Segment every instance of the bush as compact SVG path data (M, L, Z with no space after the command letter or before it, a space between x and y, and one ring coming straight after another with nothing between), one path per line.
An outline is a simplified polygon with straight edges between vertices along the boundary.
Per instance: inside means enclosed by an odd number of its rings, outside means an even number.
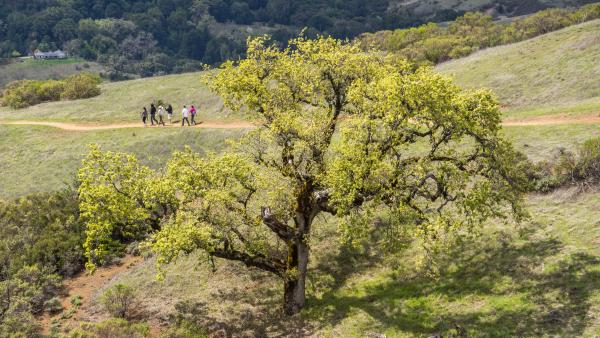
M60 96L64 100L71 100L87 98L94 97L100 95L100 89L98 85L102 82L99 76L89 73L80 73L72 76L66 79L65 87Z
M48 80L40 84L39 90L40 102L49 101L56 101L60 100L61 93L63 92L65 84L63 81L53 80Z
M70 301L72 305L74 305L76 307L80 307L82 304L82 300L83 300L81 296L80 295L76 295L76 296L71 297Z
M576 153L572 170L570 174L572 182L582 184L588 186L600 184L600 138L596 138L587 141L578 148Z
M10 282L10 293L14 297L21 297L28 302L30 311L34 314L42 313L45 309L46 302L60 295L63 290L62 282L60 276L50 273L44 269L40 269L37 265L25 267L18 271L15 277Z
M131 316L131 312L134 310L136 298L132 288L123 284L116 284L107 290L101 297L101 301L105 308L113 317L120 318L127 318Z
M9 84L4 91L2 97L2 105L8 106L15 109L24 108L42 102L40 93L41 81L25 80L19 80L21 81L16 81Z
M93 97L100 94L100 90L99 85L101 81L99 76L88 73L81 73L67 78L63 80L56 80L40 81L26 80L16 81L9 84L3 92L1 104L16 109L24 108L44 102L57 101L64 99L69 100Z
M46 312L57 312L61 310L59 298L63 291L60 273L64 276L71 275L81 270L83 263L82 247L84 230L78 219L79 210L75 192L70 191L36 194L21 198L12 202L0 202L0 337L36 337L39 326L34 316Z
M53 297L45 302L44 305L44 311L45 311L52 314L57 313L63 310L60 300L58 297Z
M527 173L532 183L532 190L539 192L548 192L567 185L577 185L583 188L587 188L600 185L600 137L586 141L573 152L560 149L552 160L539 163L533 166Z
M43 266L52 273L58 273L63 276L70 277L83 269L84 265L83 251L84 227L78 219L79 209L76 195L72 190L62 192L33 194L12 202L0 203L0 280L4 277L13 274L24 266L33 265Z
M38 337L41 327L37 319L29 313L25 312L16 314L8 310L0 319L0 337Z

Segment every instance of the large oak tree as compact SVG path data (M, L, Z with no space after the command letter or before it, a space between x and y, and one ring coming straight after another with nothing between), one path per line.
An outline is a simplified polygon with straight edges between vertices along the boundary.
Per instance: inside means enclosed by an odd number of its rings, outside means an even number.
M339 218L353 213L368 215L368 210L386 210L397 223L415 226L425 235L440 230L466 229L491 219L523 215L520 205L523 181L514 165L516 157L511 145L500 136L500 113L495 98L486 90L463 91L446 78L427 68L414 69L406 61L374 51L366 54L357 45L329 38L292 40L286 49L275 48L265 37L249 40L246 58L238 62L229 62L205 76L208 86L222 97L227 107L245 112L258 126L249 131L224 154L202 157L190 150L175 153L164 170L154 171L142 165L131 155L106 152L93 146L80 171L80 206L87 223L86 250L90 268L105 262L105 258L119 248L119 241L146 235L161 264L169 263L179 255L201 250L213 257L242 262L247 266L267 271L282 279L285 313L296 314L305 304L305 285L311 250L309 243L315 218L324 212ZM350 231L364 224L347 224Z

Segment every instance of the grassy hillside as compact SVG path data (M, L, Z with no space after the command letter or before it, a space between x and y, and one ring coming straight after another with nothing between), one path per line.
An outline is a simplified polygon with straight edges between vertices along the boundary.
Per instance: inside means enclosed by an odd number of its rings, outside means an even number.
M164 129L159 128L106 130L94 132L72 132L49 127L33 126L0 126L0 194L0 198L11 198L34 192L59 190L67 184L72 184L88 144L95 143L102 145L106 150L116 150L134 153L147 165L157 166L164 163L174 151L188 145L198 152L219 151L225 146L225 140L236 137L245 131L241 130L217 130L168 128Z
M17 59L6 65L0 66L0 88L13 81L25 79L42 80L63 78L83 71L95 73L99 73L103 68L97 63L87 61L77 58L71 58L63 60L37 60L30 58L28 59Z
M598 34L600 27L600 19L574 26L519 43L484 50L466 58L452 61L440 65L436 68L442 72L454 76L458 84L468 87L485 87L493 89L503 104L508 107L508 117L526 117L539 115L560 113L583 114L596 113L600 111L600 67L598 63L600 59L600 38Z
M529 195L527 201L531 218L518 226L494 221L485 227L480 238L459 242L435 257L437 274L413 268L422 251L412 245L390 256L381 251L378 229L374 229L363 250L354 251L336 240L337 225L326 218L318 219L310 244L313 251L308 289L309 303L302 316L288 318L281 315L281 281L259 272L250 271L238 264L217 261L216 272L206 265L198 267L199 256L184 257L171 266L165 280L157 282L155 262L152 258L134 268L129 268L105 285L95 287L93 295L83 300L93 306L75 320L99 321L107 317L99 302L101 292L115 283L124 283L137 290L141 306L140 321L148 321L158 330L176 313L195 321L216 337L224 331L235 336L259 336L380 337L428 337L432 335L463 334L470 337L594 337L600 335L600 229L599 192L562 190L549 195ZM517 118L568 112L579 115L597 114L600 109L599 54L597 43L600 20L571 28L518 44L483 51L471 57L439 66L441 71L455 75L461 85L473 87L490 86L508 107L507 116ZM156 167L164 163L172 151L188 145L200 153L223 150L226 140L239 137L245 130L212 130L185 128L145 128L76 132L38 126L0 125L0 198L15 197L31 192L55 190L71 182L89 143L99 143L106 149L133 152L146 164ZM203 120L236 120L242 116L224 110L220 101L199 84L199 73L192 73L122 82L102 84L103 94L93 99L45 104L18 111L0 109L0 120L67 121L77 123L112 123L138 121L138 109L156 99L171 101L177 109L184 103L198 105ZM504 127L503 133L534 161L551 158L557 148L570 148L598 134L598 124L565 124L560 125Z
M110 284L123 283L143 291L142 304L151 323L158 328L170 314L180 311L213 333L222 330L242 336L270 336L375 337L384 334L388 337L428 337L435 334L448 335L460 328L468 337L487 337L594 336L600 334L600 287L596 281L600 276L600 249L597 244L600 234L597 224L600 214L595 202L600 194L590 193L573 197L564 191L548 196L532 196L528 203L533 219L516 227L491 223L480 240L467 241L452 247L447 254L435 258L442 269L437 277L431 277L412 268L415 257L413 251L402 251L396 256L383 259L375 241L361 254L331 240L335 235L335 225L321 222L312 244L316 249L311 259L313 271L309 288L310 300L302 318L284 318L280 312L280 282L260 272L250 272L241 265L218 261L216 272L206 265L197 268L199 256L184 257L170 267L164 281L156 281L155 263L152 259L114 279ZM103 318L101 307L97 305L89 312L95 320Z
M178 75L173 75L101 84L102 95L89 99L46 103L19 110L14 110L6 107L0 108L0 120L30 120L63 121L86 123L100 122L105 123L131 122L140 120L140 112L145 105L148 109L151 103L159 99L172 104L177 118L183 105L195 105L199 112L199 119L204 120L230 120L239 119L239 116L224 109L220 99L212 94L200 82L200 73L189 73Z

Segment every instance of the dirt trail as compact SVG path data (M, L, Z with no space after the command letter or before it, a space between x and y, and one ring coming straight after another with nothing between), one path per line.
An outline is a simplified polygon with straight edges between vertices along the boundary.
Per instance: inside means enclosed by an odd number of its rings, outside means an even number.
M138 265L142 262L144 258L127 255L121 260L120 264L104 267L100 267L94 274L90 274L84 271L72 278L66 279L64 284L66 289L67 295L60 299L63 311L55 316L45 315L41 318L41 322L44 334L50 334L51 322L55 319L60 320L62 315L73 311L71 318L62 319L63 327L68 323L76 323L80 317L91 305L91 301L94 296L99 290L107 285L112 279L133 267ZM81 306L77 307L71 303L71 298L75 296L81 296Z
M17 121L0 121L0 125L34 125L47 126L70 131L90 131L115 129L134 128L159 128L157 127L145 126L140 123L132 123L110 124L105 125L97 124L87 124L65 123L61 122L39 121L19 120ZM255 127L255 125L246 121L222 122L215 122L208 121L204 122L201 122L192 128L215 129L246 129ZM174 124L170 125L167 125L163 128L176 128L182 126L178 124Z
M589 124L600 123L600 115L591 115L576 117L570 117L559 115L553 115L549 116L542 116L533 118L525 119L508 119L503 121L502 124L504 126L531 126L554 125L577 124Z
M14 121L0 121L0 125L36 125L53 127L69 131L89 131L132 128L159 128L157 127L145 126L140 123L131 123L109 124L104 125L100 124L85 124L42 121L20 120ZM522 119L507 119L502 122L502 126L534 126L555 125L578 124L589 124L600 123L600 115L591 115L576 117L570 117L562 115L551 115ZM220 122L215 121L204 121L192 128L215 129L247 129L257 127L253 123L246 121ZM182 128L178 123L169 125L165 128Z

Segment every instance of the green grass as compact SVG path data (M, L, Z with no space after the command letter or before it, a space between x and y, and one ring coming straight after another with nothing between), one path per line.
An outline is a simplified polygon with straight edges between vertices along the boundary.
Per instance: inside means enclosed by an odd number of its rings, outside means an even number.
M114 123L139 121L141 109L145 106L149 109L151 103L157 100L162 100L173 105L175 118L178 118L183 105L195 105L198 110L198 116L200 120L228 121L241 119L241 115L231 112L223 107L221 100L209 91L201 82L201 73L186 73L188 74L173 75L101 84L102 95L93 98L73 101L65 101L46 103L20 110L15 110L5 107L0 109L0 120L36 120L83 123Z
M244 130L214 130L181 128L161 128L104 130L95 132L71 132L49 127L33 126L0 126L0 194L0 198L11 198L34 192L58 190L73 182L82 157L87 152L86 145L97 142L107 150L116 150L134 153L144 163L155 167L164 163L173 151L189 146L201 153L208 151L220 151L225 145L225 140L239 136Z
M600 285L596 282L600 276L600 252L597 241L600 237L598 222L600 215L596 204L600 194L583 194L575 198L555 196L532 197L529 201L532 220L516 228L497 224L480 239L458 245L437 259L443 268L437 279L416 276L409 279L410 273L401 269L384 268L373 278L360 277L354 284L349 283L313 302L307 313L324 326L319 333L325 336L364 336L365 332L385 333L388 337L426 337L435 333L449 334L458 326L470 337L491 337L594 336L600 333Z
M47 80L48 79L58 79L66 77L70 75L84 71L95 73L99 73L102 69L100 65L93 62L89 62L79 58L71 58L60 60L36 60L32 58L27 58L16 61L7 65L0 66L0 88L13 81L25 79Z
M506 110L504 116L506 118L513 118L522 119L533 118L543 116L553 116L567 118L575 118L585 116L600 116L600 96L575 102L563 103L564 104L543 105L536 107L529 107Z
M198 266L201 256L193 255L182 259L170 266L164 282L155 279L156 270L153 259L115 279L111 283L124 283L139 290L143 308L152 314L153 322L175 311L175 304L185 302L196 321L208 328L225 328L227 332L250 336L295 336L303 334L327 337L363 337L382 333L389 337L426 337L438 333L447 336L458 328L471 337L497 337L592 336L600 334L600 237L598 201L600 193L588 193L572 196L563 191L550 195L529 197L528 204L532 219L519 225L489 224L480 238L456 244L435 259L440 271L436 278L418 272L408 264L416 259L413 251L402 251L392 258L383 258L377 244L371 241L364 253L353 251L335 241L335 225L320 222L314 239L308 305L301 318L286 318L281 315L281 282L270 276L234 263L217 261L217 271L213 273L207 264ZM318 293L313 286L321 280L330 281L322 284Z
M426 337L438 333L447 336L462 330L470 337L554 337L599 336L600 332L600 192L588 192L576 195L571 191L559 191L551 195L532 195L527 198L531 219L517 226L498 223L489 224L479 239L461 242L435 258L440 272L434 278L410 266L417 260L419 251L413 247L390 256L383 255L374 236L364 251L353 251L336 241L335 224L320 219L311 238L312 255L308 305L302 316L289 319L281 314L281 282L269 275L232 263L217 261L216 273L207 265L198 266L201 255L186 257L171 265L164 281L156 280L155 260L151 259L115 279L110 283L125 283L137 290L148 320L156 325L183 304L198 322L210 331L222 329L240 336L287 336L362 337L383 333L390 337ZM574 116L594 114L600 106L598 62L600 50L592 43L600 28L600 20L557 32L519 44L491 49L439 67L446 73L458 72L457 81L466 86L491 86L510 108L506 116L519 118L564 113ZM106 149L133 152L146 164L157 167L165 163L172 151L188 145L200 153L223 150L226 139L239 137L244 130L212 130L167 128L127 129L86 132L72 132L46 127L0 126L0 198L16 197L30 192L55 190L71 183L88 143L99 143ZM222 108L222 103L200 84L198 73L102 84L103 95L93 99L45 104L18 111L0 108L0 119L33 119L85 123L112 123L137 121L139 108L155 99L169 100L178 108L183 103L199 105L202 120L235 120L241 117ZM598 134L598 125L567 124L543 126L505 127L502 132L534 161L550 158L557 147L570 148ZM96 303L96 313L101 313L101 306Z
M437 67L440 72L452 75L458 84L467 87L482 87L491 88L508 108L507 117L527 117L557 113L600 113L600 67L598 63L600 56L600 39L598 35L600 28L600 20L595 20L514 44L487 49L467 57L442 64Z
M598 132L599 128L599 124L565 124L563 125L522 126L512 126L503 128L503 132L506 137L511 140L517 149L524 152L532 161L538 161L551 158L557 149L561 148L569 150L573 150L577 144L581 144L587 140L599 136Z

